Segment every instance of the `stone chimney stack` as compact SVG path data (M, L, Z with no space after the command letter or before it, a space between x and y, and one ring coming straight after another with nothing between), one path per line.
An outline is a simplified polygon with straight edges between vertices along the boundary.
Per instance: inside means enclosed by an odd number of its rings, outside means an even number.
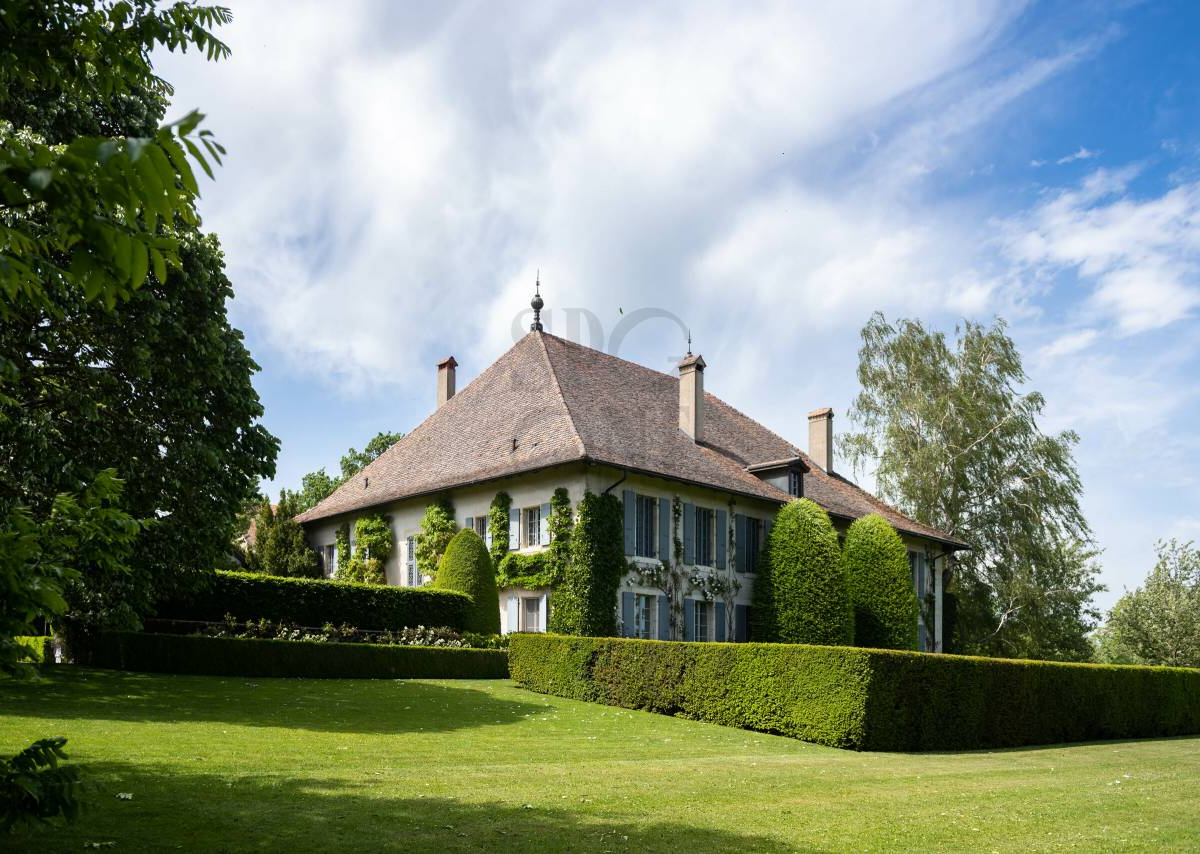
M455 395L456 388L456 371L457 363L453 356L449 356L438 363L437 382L437 407L439 408Z
M704 416L704 393L703 372L706 365L701 355L694 355L689 352L679 366L679 425L681 430L695 441L699 442L703 439Z
M832 428L833 410L828 407L812 411L808 416L809 433L808 454L814 462L827 472L832 472L833 454L833 432Z

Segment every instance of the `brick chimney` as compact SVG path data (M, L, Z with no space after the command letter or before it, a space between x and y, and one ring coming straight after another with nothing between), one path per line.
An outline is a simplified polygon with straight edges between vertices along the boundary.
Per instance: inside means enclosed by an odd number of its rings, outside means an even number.
M700 442L703 437L704 415L704 391L703 374L706 364L701 356L689 353L679 365L679 425L681 430L695 441Z
M455 371L457 363L453 356L449 356L438 363L437 382L437 407L439 408L455 395L456 388L456 378Z
M829 406L812 412L808 416L809 433L808 448L808 454L814 462L827 472L832 471L833 455L833 433L832 429L833 411Z

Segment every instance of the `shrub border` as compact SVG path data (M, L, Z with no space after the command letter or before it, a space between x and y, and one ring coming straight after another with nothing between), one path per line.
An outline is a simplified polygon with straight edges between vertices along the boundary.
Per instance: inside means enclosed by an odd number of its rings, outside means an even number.
M90 665L108 669L194 675L323 678L449 678L498 679L508 677L507 653L503 650L386 645L358 643L349 644L122 632L102 634L92 642Z
M1200 669L1057 663L926 654L913 652L810 645L691 643L519 634L510 640L510 674L517 683L534 691L789 736L826 745L864 750L919 751L984 749L1095 740L1200 734Z

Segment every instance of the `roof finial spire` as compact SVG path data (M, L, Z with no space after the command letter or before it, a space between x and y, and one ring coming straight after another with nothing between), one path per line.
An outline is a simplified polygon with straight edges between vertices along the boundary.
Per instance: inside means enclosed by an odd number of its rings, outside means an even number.
M690 328L687 331L687 354L688 356L692 355L691 347L692 345L692 336Z
M535 296L531 301L531 306L534 312L534 318L530 328L532 332L543 332L543 326L540 320L540 312L544 305L544 302L540 295L540 267L535 278Z

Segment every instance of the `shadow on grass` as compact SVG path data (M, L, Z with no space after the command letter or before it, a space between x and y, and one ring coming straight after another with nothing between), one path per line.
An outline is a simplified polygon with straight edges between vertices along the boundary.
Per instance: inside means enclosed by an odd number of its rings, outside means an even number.
M1191 734L1115 738L1094 740L980 748L949 749L932 751L884 751L880 753L917 758L924 757L967 757L990 754L1033 753L1045 751L1102 746L1139 745L1154 742L1195 741L1200 737L1200 733Z
M63 667L52 668L37 681L0 681L0 708L31 717L63 722L80 719L131 722L209 722L318 731L375 734L446 731L509 723L546 710L544 705L497 698L486 691L474 688L398 680L321 680L162 675Z
M77 850L97 843L117 851L173 850L215 852L270 851L297 852L320 851L601 851L776 852L797 850L774 839L729 830L694 827L679 822L650 820L643 815L592 814L587 804L556 800L551 803L466 802L445 798L391 797L365 779L360 785L319 779L194 775L119 763L99 763L88 766L91 806L75 824L20 828L7 841L13 851ZM118 791L133 794L129 801L116 797Z

